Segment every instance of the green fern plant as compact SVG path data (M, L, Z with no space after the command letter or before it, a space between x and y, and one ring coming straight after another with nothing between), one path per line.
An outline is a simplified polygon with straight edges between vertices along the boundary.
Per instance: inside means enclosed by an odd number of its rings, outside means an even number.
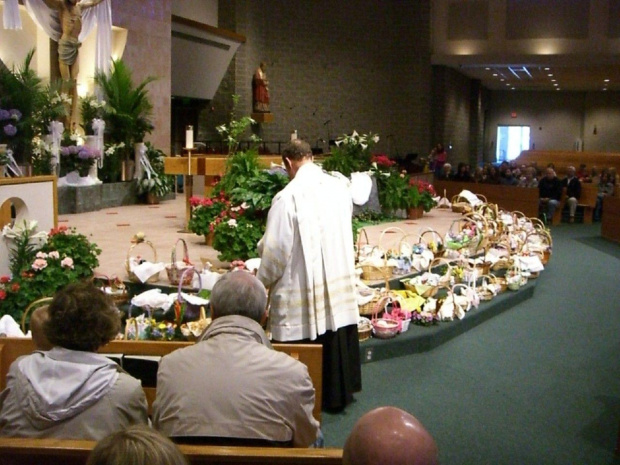
M136 86L134 85L131 71L122 60L114 60L109 76L99 71L95 76L95 81L102 91L107 104L104 113L104 119L106 123L106 133L113 144L124 143L123 155L127 162L136 142L142 142L146 134L151 132L154 128L151 121L153 106L149 99L147 85L157 79L150 76ZM116 181L120 175L119 160L111 160L103 167L113 171L103 171L102 175L105 181Z

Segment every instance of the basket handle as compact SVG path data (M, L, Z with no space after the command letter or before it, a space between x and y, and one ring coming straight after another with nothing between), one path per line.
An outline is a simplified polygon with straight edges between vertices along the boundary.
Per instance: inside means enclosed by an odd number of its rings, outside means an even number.
M186 268L183 272L179 280L178 288L177 299L179 303L183 303L183 301L181 295L182 287L185 277L187 273L196 273L198 276L198 280L199 284L198 291L199 293L202 289L202 280L199 272L193 267L189 268Z
M128 263L131 256L131 253L134 248L141 244L145 244L150 247L153 252L154 256L154 262L157 262L157 252L155 248L151 242L144 240L146 241L139 242L132 244L127 253L127 261Z
M172 250L171 257L171 268L177 268L176 263L176 257L177 247L180 241L183 246L183 262L188 265L193 266L189 259L188 249L186 241L182 238L178 238Z
M27 317L31 311L37 308L43 304L49 303L54 299L51 297L44 297L34 301L27 306L22 316L21 323L21 329L24 334L26 334L26 321Z

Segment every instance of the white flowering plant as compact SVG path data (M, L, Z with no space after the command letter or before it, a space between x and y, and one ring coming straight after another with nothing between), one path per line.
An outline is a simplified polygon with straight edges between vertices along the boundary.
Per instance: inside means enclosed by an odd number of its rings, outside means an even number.
M85 236L66 226L54 227L49 233L37 231L37 221L25 221L13 227L6 225L2 231L2 240L9 241L11 275L0 277L2 288L0 294L0 315L9 314L19 321L25 308L34 301L43 297L51 297L59 289L74 281L92 277L94 269L99 265L98 256L102 251Z
M80 99L80 103L82 122L82 127L87 135L94 135L94 131L92 127L92 121L95 119L103 119L107 108L107 104L105 100L100 101L93 95L88 95Z
M371 133L365 134L359 134L355 129L351 135L344 134L335 141L336 145L332 150L331 156L325 159L323 163L323 168L328 171L337 171L348 177L354 172L363 171L368 171L371 167L371 150L380 140L379 135Z
M229 216L225 218L214 226L214 233L213 247L220 252L218 259L224 261L231 262L238 259L246 259L258 257L257 245L264 233L265 225L261 219L257 218L253 218L245 214L241 207L232 207L229 211ZM236 208L240 209L235 211Z
M228 145L228 155L234 155L238 150L241 137L251 125L256 124L255 120L248 116L244 116L240 119L236 119L236 108L238 104L240 96L235 94L232 96L233 100L233 104L230 116L230 122L216 127L217 132L219 133ZM256 143L260 142L260 138L255 134L250 135L250 141Z

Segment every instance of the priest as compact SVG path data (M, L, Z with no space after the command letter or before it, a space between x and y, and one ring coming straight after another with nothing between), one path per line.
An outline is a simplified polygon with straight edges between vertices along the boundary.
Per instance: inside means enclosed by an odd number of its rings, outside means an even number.
M314 164L310 144L297 138L283 149L282 160L292 182L274 197L269 214L265 233L258 246L261 262L257 276L270 291L269 327L273 340L280 342L320 343L323 347L323 409L339 411L353 400L353 392L361 391L361 373L357 327L359 313L355 295L354 257L352 227L352 200L347 186L343 181L328 174Z

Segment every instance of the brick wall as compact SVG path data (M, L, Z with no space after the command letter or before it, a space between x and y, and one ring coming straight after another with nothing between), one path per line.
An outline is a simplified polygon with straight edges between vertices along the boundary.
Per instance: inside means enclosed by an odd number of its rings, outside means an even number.
M474 165L481 156L481 143L478 139L483 122L483 115L479 113L483 110L482 101L478 104L480 93L480 86L475 84L470 79L451 68L443 66L433 66L433 89L432 118L431 129L434 139L434 143L442 143L448 151L448 161L455 167L460 161ZM474 101L474 108L471 107ZM480 118L479 122L475 118Z
M128 29L127 43L124 51L123 60L132 71L134 83L138 84L150 76L158 77L156 81L147 86L150 99L153 104L153 122L155 129L146 139L150 141L157 147L169 154L170 142L170 129L171 125L170 114L171 102L170 98L171 78L171 0L112 0L112 17L114 25Z
M236 93L241 96L239 114L251 113L251 78L260 61L266 61L270 86L271 108L275 122L261 125L258 132L266 140L288 140L292 130L297 129L300 136L315 145L318 139L334 138L346 132L379 133L381 140L377 150L392 154L413 152L426 154L431 144L429 135L431 90L430 43L430 0L387 2L364 0L343 3L323 0L308 2L236 0L219 3L219 26L233 30L247 37L247 42L241 46L210 107L201 116L199 133L207 138L217 138L214 127L227 121L231 94Z

